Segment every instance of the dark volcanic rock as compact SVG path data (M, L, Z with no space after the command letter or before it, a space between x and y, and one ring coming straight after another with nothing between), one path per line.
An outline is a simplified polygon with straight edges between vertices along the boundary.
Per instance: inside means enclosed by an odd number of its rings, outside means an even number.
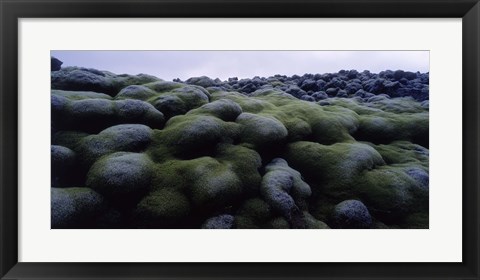
M51 71L57 71L61 69L61 65L64 63L58 59L54 57L51 57Z

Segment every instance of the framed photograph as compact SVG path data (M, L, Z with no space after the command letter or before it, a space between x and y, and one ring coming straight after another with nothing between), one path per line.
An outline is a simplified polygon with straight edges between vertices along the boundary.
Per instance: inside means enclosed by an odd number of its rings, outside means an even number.
M478 191L479 53L480 6L477 0L455 1L257 1L253 2L221 1L6 1L0 0L1 30L1 177L0 279L114 279L275 278L352 279L370 278L389 279L479 279Z

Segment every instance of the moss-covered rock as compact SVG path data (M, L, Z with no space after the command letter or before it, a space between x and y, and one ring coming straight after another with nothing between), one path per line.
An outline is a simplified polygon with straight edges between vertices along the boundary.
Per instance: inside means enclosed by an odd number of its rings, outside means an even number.
M335 206L331 219L331 223L334 228L364 229L371 228L373 224L372 222L372 218L367 208L361 201L355 200L345 200Z
M385 164L380 154L373 148L368 145L356 142L352 143L339 143L331 145L325 145L304 141L300 141L288 145L286 152L286 159L294 168L300 172L310 180L316 182L316 185L323 185L323 191L329 192L333 195L342 196L349 193L355 184L358 177L362 175L364 170L370 170L374 168Z
M158 144L170 147L172 153L178 156L190 158L197 156L211 155L213 150L218 143L232 143L238 134L238 126L234 123L227 123L215 117L191 114L193 115L178 116L173 118L168 121L163 131L159 132L155 138Z
M196 182L190 186L189 194L193 204L198 207L214 208L218 209L236 201L242 196L242 183L239 178L233 170L213 159L207 160L203 164L199 164L192 172Z
M284 125L279 121L273 118L249 113L242 113L237 117L236 122L241 125L241 141L244 142L253 144L258 147L275 144L283 143L287 139L288 132Z
M139 85L160 80L157 78L149 75L141 74L135 76L129 75L116 75L110 72L93 69L74 67L65 67L58 71L51 72L51 85L53 90L54 89L76 91L91 91L103 93L113 96L117 94L119 90L129 85Z
M51 228L73 228L96 227L95 222L96 216L100 215L105 207L104 199L101 195L89 188L76 188L51 188Z
M142 100L144 101L148 99L157 95L157 92L146 86L142 85L130 85L120 90L120 91L115 97L115 99L119 100L124 99L129 99Z
M404 169L400 167L390 166L383 166L364 173L357 182L356 191L364 203L369 207L370 213L385 223L397 223L409 213L426 210L425 207L428 208L428 205L423 204L421 209L413 206L419 205L418 200L422 200L422 197L416 195L417 185L416 181L405 173Z
M197 108L209 102L209 92L203 89L193 86L189 86L175 85L172 89L171 85L168 86L162 85L160 89L157 83L150 85L145 85L152 89L157 90L158 94L148 100L153 106L164 114L167 119L168 119L174 116L186 114L190 110ZM170 91L165 92L168 88Z
M150 104L143 101L130 99L114 101L102 98L71 100L65 97L57 95L52 95L52 122L55 127L60 130L73 129L92 133L96 133L113 125L126 123L131 124L135 123L148 125L153 128L162 128L165 120L163 114L157 110Z
M115 102L115 112L118 119L121 123L135 124L136 123L140 124L144 124L152 128L162 128L164 125L165 119L163 114L159 111L154 108L151 104L138 100L120 100Z
M409 164L420 165L428 169L429 157L429 150L419 145L415 144L405 141L396 141L386 145L370 145L373 147L379 152L387 164Z
M204 105L194 110L192 110L188 113L197 114L206 114L214 116L225 121L234 121L242 112L242 108L238 104L231 100L227 99L220 99Z
M217 83L213 80L210 78L206 76L203 76L199 77L193 77L186 80L186 83L189 84L197 85L205 88L215 86Z
M305 222L302 210L306 210L308 206L307 200L308 200L311 194L310 187L302 180L299 172L289 167L285 160L278 158L266 166L266 173L262 179L261 192L262 196L268 204L269 204L287 220L293 228L305 228Z
M231 215L221 215L213 217L212 217L208 219L202 224L202 228L207 229L229 229L233 227L235 218Z
M102 194L110 200L125 207L135 204L138 199L146 194L150 189L151 178L153 170L153 163L145 154L133 153L119 152L102 158L93 164L88 173L86 182L87 186L97 191Z
M181 83L166 81L158 81L150 83L149 83L144 86L158 93L166 92L171 91L175 89L185 87L185 85Z
M145 125L135 124L124 124L110 127L102 131L97 135L92 135L82 138L80 141L77 149L81 155L80 157L84 166L89 166L101 157L112 153L121 151L128 152L138 152L144 150L151 141L153 133L151 129Z
M72 178L75 174L76 156L74 151L66 147L55 145L51 145L51 183L52 187L64 187L69 186L69 184L73 182Z

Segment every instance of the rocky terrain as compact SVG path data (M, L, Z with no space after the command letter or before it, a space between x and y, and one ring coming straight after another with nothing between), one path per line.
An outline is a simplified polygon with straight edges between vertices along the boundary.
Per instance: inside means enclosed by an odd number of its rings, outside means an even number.
M384 71L377 74L352 70L335 73L264 77L245 79L230 78L226 81L204 77L167 81L148 75L119 75L106 71L76 67L61 67L62 62L52 59L51 86L51 216L52 228L194 228L221 229L292 228L317 229L340 228L428 228L429 190L429 74L400 71Z

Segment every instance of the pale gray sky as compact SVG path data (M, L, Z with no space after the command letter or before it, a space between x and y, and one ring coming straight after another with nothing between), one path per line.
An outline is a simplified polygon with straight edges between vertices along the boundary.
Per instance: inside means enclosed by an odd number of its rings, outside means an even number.
M165 80L170 80L177 78L184 80L193 77L203 75L224 80L230 77L249 78L256 76L266 77L278 74L291 76L295 74L300 75L307 73L330 73L354 69L358 71L368 70L375 73L385 70L399 70L429 72L429 51L52 51L51 54L65 63L61 66L78 66L110 71L119 74L136 74L143 73L153 75Z

